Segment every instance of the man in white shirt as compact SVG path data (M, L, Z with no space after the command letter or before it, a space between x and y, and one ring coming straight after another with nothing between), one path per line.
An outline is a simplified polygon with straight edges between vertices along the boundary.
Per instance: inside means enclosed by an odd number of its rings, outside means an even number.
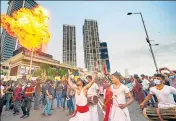
M145 75L142 74L141 76L142 78L142 84L141 82L143 90L146 97L148 95L149 91L150 82L146 79L145 80Z
M176 104L173 97L174 93L176 96L176 88L169 86L163 84L164 80L164 76L160 75L162 74L159 74L155 75L154 83L156 84L156 86L151 88L150 87L150 92L148 96L145 99L140 105L141 108L143 108L145 104L146 103L151 99L154 94L155 94L158 100L158 107L161 108L167 108L176 106Z
M90 113L91 117L91 121L99 121L98 112L98 110L97 105L89 105ZM99 96L99 88L97 84L95 83L88 89L87 96L88 97L95 96ZM90 76L87 76L87 81L90 82L92 81L92 76L88 75Z

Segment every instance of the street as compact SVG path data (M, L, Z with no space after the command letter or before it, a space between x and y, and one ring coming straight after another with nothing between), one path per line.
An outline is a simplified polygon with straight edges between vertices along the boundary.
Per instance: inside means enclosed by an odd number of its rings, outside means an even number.
M13 116L13 112L11 111L3 111L2 116L2 117L1 121L24 121L22 120L29 121L67 121L69 120L71 116L68 116L68 112L67 110L63 111L62 109L56 109L52 110L52 116L43 116L41 115L42 109L38 110L33 110L33 108L31 108L31 113L29 118L25 119L20 119L21 114L17 116ZM136 102L132 102L134 103L130 105L129 108L131 119L131 121L147 121L144 117L140 112L139 108ZM100 121L103 121L103 114L100 108L97 110L99 111L99 115ZM55 103L54 108L56 105L56 100Z

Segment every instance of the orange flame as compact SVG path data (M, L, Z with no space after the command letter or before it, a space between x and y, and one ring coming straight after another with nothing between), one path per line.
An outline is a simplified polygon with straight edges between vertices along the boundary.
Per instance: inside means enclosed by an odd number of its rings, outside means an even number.
M46 45L48 42L50 38L50 34L48 30L49 29L48 26L47 22L49 18L49 15L47 10L38 5L39 6L37 6L31 10L32 9L23 8L19 9L19 10L12 13L12 17L5 14L2 14L1 17L1 25L7 32L10 36L15 37L17 38L20 44L21 45L26 48L30 50L33 49L37 49L41 47L42 45Z

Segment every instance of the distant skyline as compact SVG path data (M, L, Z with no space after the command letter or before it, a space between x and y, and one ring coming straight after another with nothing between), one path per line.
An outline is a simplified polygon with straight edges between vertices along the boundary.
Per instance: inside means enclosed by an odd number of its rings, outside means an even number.
M83 35L82 27L84 23L84 19L89 19L98 20L99 34L100 41L104 41L107 42L109 52L109 56L111 68L112 72L119 71L124 75L124 70L128 69L129 74L133 74L135 73L140 74L142 73L151 75L155 73L155 69L151 54L149 50L148 44L146 41L146 37L145 33L140 16L136 15L127 16L127 12L142 12L149 36L151 40L156 40L150 43L156 43L161 45L153 47L158 67L166 66L172 69L176 69L176 13L175 15L176 7L176 2L162 1L159 2L155 1L134 1L71 1L37 1L40 5L48 9L50 13L50 19L49 23L50 27L51 39L48 45L47 53L52 54L56 60L62 61L62 46L63 42L62 34L63 24L71 24L75 25L76 29L77 57L77 67L84 67ZM1 13L6 13L8 5L6 1L1 1Z

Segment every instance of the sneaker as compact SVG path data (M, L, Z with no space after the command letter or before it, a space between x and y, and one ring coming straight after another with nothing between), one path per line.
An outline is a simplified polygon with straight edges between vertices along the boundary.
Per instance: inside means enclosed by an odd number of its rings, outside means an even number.
M26 115L22 118L24 119L29 117L29 115Z
M12 113L15 114L16 114L16 112Z
M43 116L45 116L45 113L40 114Z
M48 116L51 116L53 114L48 114Z
M16 115L19 115L21 113L17 112Z
M26 115L23 115L19 118L22 118Z

